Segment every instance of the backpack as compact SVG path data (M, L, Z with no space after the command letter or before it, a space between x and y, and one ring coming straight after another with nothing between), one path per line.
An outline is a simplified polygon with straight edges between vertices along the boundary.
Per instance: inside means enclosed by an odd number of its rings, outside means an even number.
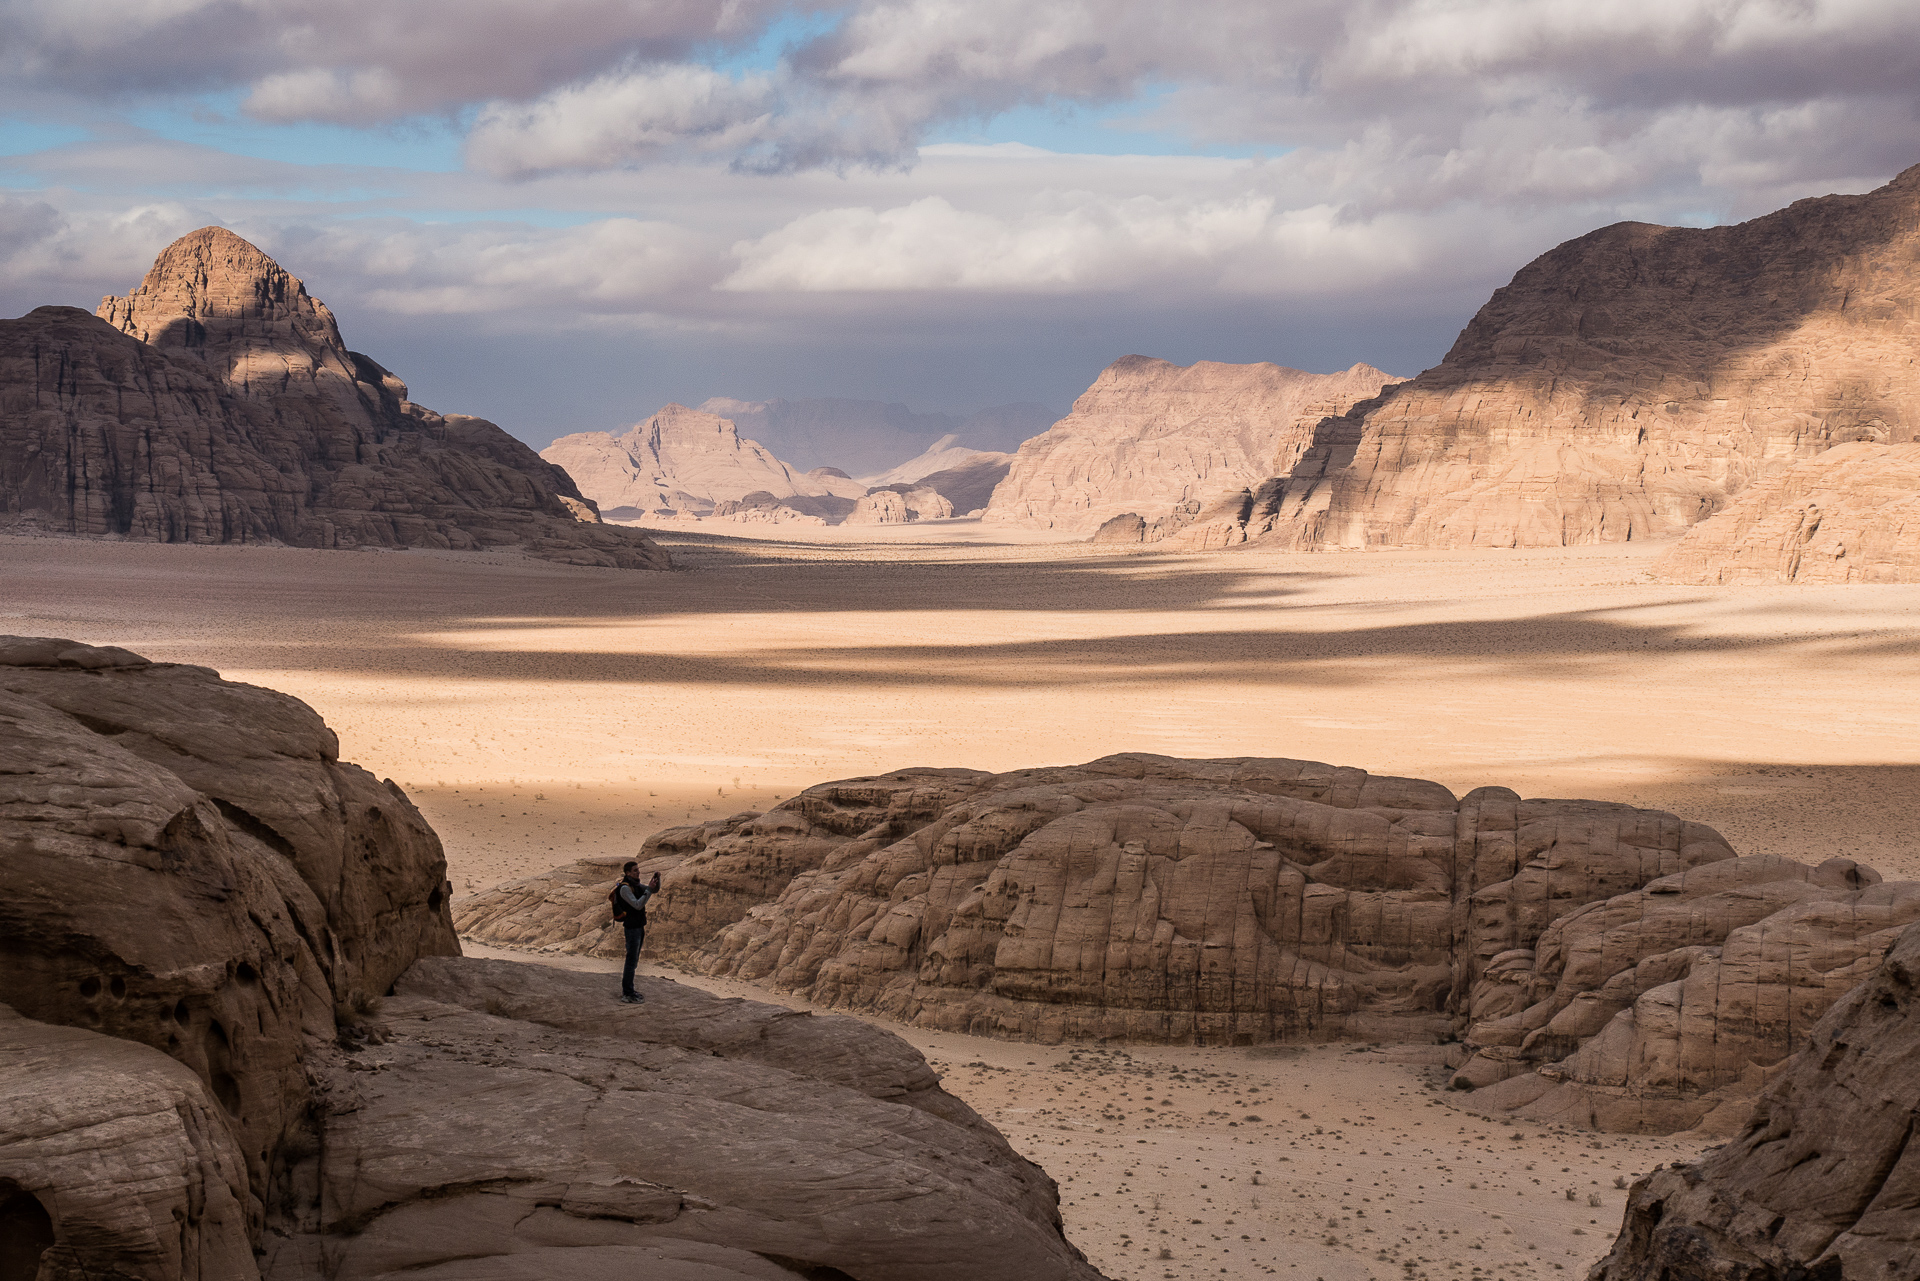
M612 919L616 923L624 924L629 911L619 898L619 890L624 881L618 883L609 891L608 896Z

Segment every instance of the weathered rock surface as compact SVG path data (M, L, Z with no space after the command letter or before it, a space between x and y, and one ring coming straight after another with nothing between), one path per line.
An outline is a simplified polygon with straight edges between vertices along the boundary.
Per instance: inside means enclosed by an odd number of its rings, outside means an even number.
M1495 787L1458 800L1437 784L1300 761L1247 759L1204 762L1125 754L1077 767L997 774L924 769L818 786L768 812L661 834L645 852L667 883L649 937L689 966L772 983L833 1007L877 1011L921 1026L1048 1041L1084 1037L1222 1044L1364 1036L1431 1038L1451 1030L1489 958L1533 943L1560 912L1733 853L1712 830L1655 812L1587 801L1526 801ZM609 880L606 868L588 863L503 887L461 904L460 928L478 941L589 952L611 945L591 907Z
M36 1254L39 1277L230 1281L258 1278L249 1232L247 1167L226 1119L193 1071L154 1049L112 1036L27 1020L0 1005L0 1204L0 1255L16 1268L9 1276L33 1277Z
M223 228L205 228L175 242L129 296L104 299L96 317L67 307L43 307L18 320L0 321L0 527L94 537L209 543L274 541L304 547L378 546L444 548L519 546L532 555L586 565L665 569L667 556L642 534L602 524L570 479L499 428L481 419L438 415L409 401L405 384L367 357L346 350L331 313L268 256Z
M1835 1001L1871 974L1901 931L1920 919L1920 882L1882 883L1878 874L1839 857L1816 867L1763 855L1705 865L1565 915L1546 931L1532 953L1497 958L1471 1002L1475 1020L1464 1038L1476 1054L1454 1078L1461 1085L1491 1086L1472 1096L1475 1111L1520 1114L1620 1131L1664 1132L1698 1127L1729 1134L1745 1123L1750 1100L1787 1058L1805 1045L1810 1030Z
M1855 441L1908 445L1920 432L1920 166L1867 195L1814 198L1740 225L1701 229L1620 223L1565 243L1526 266L1475 315L1440 365L1318 425L1304 457L1253 493L1237 528L1296 547L1441 546L1550 546L1675 536L1721 509L1749 487L1831 447Z
M1054 1184L939 1084L922 1057L876 1028L648 983L645 1009L620 1007L604 979L457 958L439 843L400 790L338 760L335 737L303 703L193 667L151 663L125 650L44 638L0 637L0 842L9 878L0 906L0 989L22 1016L0 1006L0 1256L42 1276L336 1281L364 1277L761 1279L1099 1278L1062 1236Z
M778 1007L713 997L660 980L641 980L644 1008L614 1005L606 978L503 962L424 960L403 977L382 1012L392 1034L330 1068L327 1143L302 1172L318 1192L317 1207L268 1249L267 1275L325 1276L341 1281L402 1276L756 1278L1023 1278L1095 1281L1098 1275L1062 1237L1054 1184L939 1084L921 1056L893 1035L853 1019L796 1014Z
M1087 535L1112 517L1131 512L1143 517L1155 540L1178 533L1202 546L1238 538L1244 491L1291 467L1311 442L1316 423L1396 381L1392 376L1360 363L1338 374L1317 375L1268 363L1242 365L1202 362L1186 367L1142 356L1127 356L1110 365L1076 402L1070 414L1022 445L984 513L987 521Z
M927 486L915 486L902 484L872 490L854 506L842 522L849 525L903 523L922 520L945 519L954 515L954 505L935 489Z
M762 492L779 499L802 495L860 499L868 486L827 473L795 471L754 440L742 438L731 420L671 403L624 433L588 432L559 437L540 456L567 471L603 512L631 508L643 513L711 514L716 504Z
M1908 1281L1920 1274L1920 1144L1914 1143L1915 1101L1920 1095L1920 926L1905 930L1874 973L1835 1004L1813 1029L1808 1046L1792 1059L1755 1105L1751 1120L1731 1141L1694 1163L1659 1170L1634 1184L1620 1235L1608 1256L1590 1272L1590 1281L1773 1281L1868 1278Z
M456 953L440 841L398 788L338 759L338 740L310 708L286 695L221 680L206 668L148 662L126 651L40 638L0 637L0 849L6 850L8 891L0 900L0 991L27 1018L98 1031L153 1047L191 1068L226 1115L246 1160L255 1218L276 1176L271 1155L306 1127L309 1095L301 1055L309 1039L331 1039L420 955Z
M1756 482L1719 513L1692 527L1655 567L1656 576L1668 582L1706 584L1801 583L1920 583L1920 444L1882 445L1858 442L1837 446Z

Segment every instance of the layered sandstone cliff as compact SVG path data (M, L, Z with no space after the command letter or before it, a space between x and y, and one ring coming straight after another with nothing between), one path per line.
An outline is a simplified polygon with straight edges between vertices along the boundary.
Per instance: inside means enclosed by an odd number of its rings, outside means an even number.
M1858 442L1837 446L1757 482L1716 515L1693 527L1657 564L1654 575L1668 582L1703 584L1797 583L1920 583L1920 444L1883 445Z
M520 547L531 555L589 565L664 569L666 554L636 531L605 526L568 477L496 426L481 419L434 413L408 401L406 385L369 358L346 350L330 311L268 256L223 228L205 228L165 249L137 290L102 302L97 317L66 307L43 307L18 320L0 321L0 527L86 536L208 543L275 542L308 547Z
M1891 884L1843 859L1812 867L1779 858L1740 858L1710 829L1656 812L1590 801L1524 800L1498 787L1457 799L1436 784L1293 760L1186 761L1127 754L1078 767L997 774L927 769L821 785L770 811L670 831L650 840L643 855L667 884L649 938L683 966L767 983L833 1007L881 1013L924 1027L1040 1041L1091 1038L1222 1045L1325 1039L1464 1039L1470 1059L1455 1080L1476 1107L1616 1130L1667 1131L1732 1124L1829 1005L1871 969L1905 923L1920 919L1920 883ZM486 892L456 909L463 933L498 945L618 955L603 903L618 860L588 861Z
M1088 535L1110 518L1131 512L1143 518L1149 539L1163 537L1201 521L1214 522L1219 507L1238 517L1242 492L1291 467L1310 443L1316 423L1397 380L1362 363L1337 374L1317 375L1268 363L1242 365L1202 362L1186 367L1143 356L1127 356L1105 369L1066 417L1021 446L985 511L986 521Z
M439 843L400 790L343 761L321 718L295 699L115 649L46 638L0 638L0 850L6 851L8 888L0 907L0 1240L9 1276L133 1278L139 1281L366 1281L402 1277L657 1277L681 1281L794 1281L822 1277L1099 1281L1062 1234L1054 1183L940 1084L922 1057L895 1036L854 1019L805 1015L644 979L645 1008L621 1007L605 979L458 957Z
M1526 266L1479 311L1440 365L1318 425L1304 457L1251 494L1231 536L1266 537L1294 547L1443 546L1547 546L1675 536L1714 514L1750 487L1838 444L1909 444L1920 433L1920 166L1867 195L1812 198L1740 225L1701 229L1620 223L1563 244Z

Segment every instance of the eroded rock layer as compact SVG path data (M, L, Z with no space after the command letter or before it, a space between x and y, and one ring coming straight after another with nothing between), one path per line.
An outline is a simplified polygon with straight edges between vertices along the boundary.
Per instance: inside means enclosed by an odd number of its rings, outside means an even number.
M1870 194L1810 199L1740 225L1701 229L1619 223L1561 245L1525 267L1478 312L1439 366L1319 424L1303 458L1254 493L1239 528L1295 547L1440 546L1549 546L1674 536L1718 511L1748 487L1830 447L1854 441L1907 445L1920 434L1920 166Z
M1750 1121L1731 1141L1694 1163L1658 1170L1633 1185L1621 1234L1609 1255L1589 1273L1590 1281L1846 1281L1861 1278L1907 1281L1920 1274L1920 1143L1915 1143L1915 1099L1920 1096L1920 928L1908 928L1875 971L1832 1007L1811 1033L1810 1041L1758 1100Z
M1920 444L1881 445L1861 442L1837 446L1755 483L1722 512L1693 527L1657 564L1655 575L1668 582L1706 584L1801 583L1907 583L1920 581Z
M569 478L491 422L457 415L439 415L409 401L405 384L369 358L345 349L331 312L273 260L224 228L205 228L171 245L130 295L104 299L96 317L68 307L43 307L18 320L0 321L0 528L169 542L276 542L305 547L521 548L531 555L585 565L665 569L666 555L643 534L603 524Z
M1086 535L1121 513L1139 514L1156 539L1178 531L1206 546L1208 539L1195 524L1220 525L1211 541L1219 544L1242 513L1244 491L1291 467L1312 441L1315 424L1396 380L1362 363L1336 374L1317 375L1268 363L1242 365L1202 362L1186 367L1143 356L1126 356L1109 366L1077 401L1069 415L1021 445L985 512L985 520Z

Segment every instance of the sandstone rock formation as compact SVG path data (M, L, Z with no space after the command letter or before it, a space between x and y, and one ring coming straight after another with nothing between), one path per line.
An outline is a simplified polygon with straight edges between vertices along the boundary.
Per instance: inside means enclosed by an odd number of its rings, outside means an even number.
M1525 801L1497 787L1457 800L1438 784L1285 760L1184 761L1129 753L1077 767L989 775L967 770L918 770L818 786L766 813L664 834L646 849L668 884L650 934L666 952L702 969L770 982L834 1007L879 1011L922 1026L1044 1040L1100 1036L1219 1045L1357 1035L1429 1038L1448 1032L1488 958L1534 942L1558 912L1733 853L1711 829L1645 810L1585 801ZM478 940L589 951L605 944L586 902L606 884L600 867L574 868L499 889L461 906L460 928Z
M249 1233L247 1165L227 1121L192 1070L155 1049L99 1033L26 1020L0 1005L0 1254L10 1278L187 1278L193 1281L231 1281L258 1276Z
M1920 582L1920 444L1881 445L1857 442L1839 445L1756 482L1718 514L1692 527L1656 566L1655 575L1668 582L1706 584Z
M619 436L603 432L579 433L558 438L540 455L550 463L565 468L590 498L609 514L711 514L716 504L763 492L778 500L798 496L829 496L857 501L869 487L822 470L798 473L754 440L742 438L732 420L671 403Z
M223 681L206 668L147 662L125 651L36 638L0 637L0 845L7 849L8 894L0 897L0 991L29 1019L90 1029L150 1046L190 1067L230 1121L258 1199L276 1179L271 1157L306 1126L307 1090L301 1047L311 1038L331 1038L420 955L456 954L440 842L399 789L339 760L337 739L309 707L281 694Z
M1620 223L1565 243L1526 266L1479 311L1440 365L1318 425L1306 455L1251 495L1233 529L1294 547L1443 546L1549 546L1674 536L1718 511L1749 487L1829 448L1854 441L1906 445L1920 438L1920 271L1920 166L1867 195L1813 198L1741 225L1702 229ZM1757 507L1734 524L1751 529L1768 518ZM1791 481L1779 500L1801 501ZM1769 532L1752 555L1765 560Z
M872 489L844 519L844 524L885 524L949 518L954 515L954 505L935 489L924 485L903 485Z
M804 1015L643 979L644 1009L613 1005L605 978L498 961L424 961L406 973L382 1013L393 1032L331 1074L326 1144L303 1172L319 1193L313 1208L269 1245L267 1276L325 1276L341 1281L391 1277L629 1277L778 1281L817 1277L1096 1281L1098 1275L1062 1238L1054 1184L961 1102L944 1092L920 1055L891 1034L853 1019Z
M1794 1057L1754 1107L1751 1122L1731 1141L1695 1163L1657 1170L1634 1184L1620 1236L1609 1255L1589 1273L1590 1281L1782 1281L1793 1279L1889 1278L1904 1281L1920 1274L1920 1144L1914 1143L1916 1097L1920 1097L1920 926L1907 929L1873 974L1834 1005L1813 1029L1808 1046Z
M1752 1096L1797 1049L1827 1008L1871 973L1902 930L1920 919L1920 881L1883 884L1877 873L1837 857L1815 868L1783 858L1763 856L1723 861L1652 882L1642 889L1574 911L1553 923L1533 950L1497 957L1471 1001L1474 1021L1464 1038L1476 1054L1454 1078L1459 1085L1492 1086L1473 1095L1475 1111L1508 1112L1620 1131L1664 1132L1698 1127L1730 1133L1744 1123Z
M657 1277L672 1281L790 1281L821 1276L1099 1280L1061 1234L1057 1189L977 1116L942 1090L921 1056L880 1029L649 983L644 1011L617 1006L604 980L457 957L439 843L400 790L338 760L335 737L303 703L193 667L151 663L124 650L45 638L0 637L0 841L9 870L0 933L0 1025L0 1258L23 1275L219 1281L425 1277Z
M481 418L438 415L408 401L406 385L369 358L345 349L330 311L264 253L222 228L204 228L172 244L130 295L103 300L97 317L69 307L43 307L18 320L0 321L0 527L85 536L208 543L276 541L305 548L362 546L465 548L518 545L530 555L588 565L665 569L665 552L635 531L605 526L566 475Z
M1316 424L1396 380L1362 363L1338 374L1316 375L1268 363L1241 365L1200 362L1186 368L1143 356L1126 356L1107 368L1076 402L1071 413L1022 446L984 513L986 520L1085 536L1111 518L1128 512L1140 515L1156 539L1180 532L1207 544L1198 527L1238 519L1244 491L1291 467L1309 445Z

